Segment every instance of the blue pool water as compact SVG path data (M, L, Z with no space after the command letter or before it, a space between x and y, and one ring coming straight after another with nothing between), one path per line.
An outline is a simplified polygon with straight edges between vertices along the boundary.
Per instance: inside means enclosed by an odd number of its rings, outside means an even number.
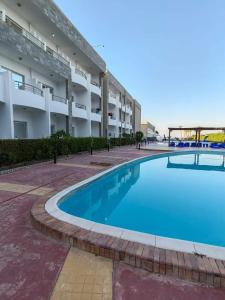
M161 155L128 164L65 196L58 204L60 209L72 215L100 223L151 234L221 246L225 246L225 153L215 153L205 152L200 154L196 152L178 154Z

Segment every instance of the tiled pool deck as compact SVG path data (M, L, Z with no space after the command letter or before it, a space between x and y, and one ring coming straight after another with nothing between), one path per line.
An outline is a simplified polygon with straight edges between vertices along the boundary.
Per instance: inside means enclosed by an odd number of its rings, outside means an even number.
M12 173L0 175L0 222L1 226L0 247L0 299L49 299L52 294L52 299L111 299L111 293L110 288L105 289L104 285L100 285L98 280L104 275L97 273L98 265L103 266L106 273L105 277L110 281L110 260L102 260L93 262L92 274L87 270L85 274L79 274L79 267L85 269L84 265L79 265L71 256L79 256L79 252L68 253L71 243L90 252L118 260L123 260L133 266L143 267L150 271L154 271L160 274L159 278L164 278L164 274L178 276L197 281L203 281L215 286L224 286L225 268L223 261L209 259L205 257L196 257L189 254L178 253L174 256L172 251L145 247L140 244L116 239L99 234L95 234L94 238L87 232L78 228L73 228L68 224L56 221L47 215L43 210L46 200L60 191L72 185L98 173L107 168L103 164L110 164L115 165L142 156L152 154L147 151L137 150L133 147L120 147L109 152L103 151L95 152L93 156L88 154L76 155L67 159L60 159L57 165L50 163L37 164L27 168L22 168ZM185 288L183 282L173 278L165 285L158 284L158 278L146 277L142 270L129 267L129 277L123 277L127 270L125 265L119 263L114 265L113 271L114 287L114 299L186 299L182 298L166 298L164 292L166 285L172 295L176 295L178 286L185 294ZM221 289L209 288L204 287L207 292L205 299L225 299L225 291ZM193 284L189 283L188 288L193 299L202 299L196 297L203 287ZM44 234L37 231L31 224L30 211L34 204L33 211L35 215L34 225L41 230ZM150 285L154 289L154 283L157 290L153 294L159 292L157 297L147 298ZM131 285L135 288L132 295L126 296ZM201 272L196 272L196 266L200 267ZM112 246L116 247L118 251L113 251ZM68 259L72 259L72 263L68 263ZM71 275L70 280L65 274ZM180 267L185 263L185 268ZM78 278L83 278L82 282Z

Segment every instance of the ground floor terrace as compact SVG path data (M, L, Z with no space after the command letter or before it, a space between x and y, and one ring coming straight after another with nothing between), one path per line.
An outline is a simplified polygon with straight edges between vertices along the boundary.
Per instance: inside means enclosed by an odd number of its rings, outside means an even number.
M103 171L112 166L140 157L154 154L161 151L137 150L134 146L113 148L110 152L104 151L96 151L92 155L85 153L59 159L56 165L51 162L36 164L29 167L18 168L16 171L0 175L0 222L1 226L0 245L0 299L72 299L109 300L113 299L120 300L150 299L157 300L180 299L185 300L206 299L225 299L225 290L191 280L182 280L173 274L182 271L173 264L174 256L165 250L155 251L155 259L149 269L159 269L156 275L137 266L140 262L137 257L131 254L138 251L141 255L150 249L131 242L123 244L123 251L129 254L121 260L115 257L101 253L107 250L101 248L90 251L84 251L81 242L74 247L61 236L60 239L54 227L50 233L46 228L39 228L31 217L31 210L35 208L36 219L42 215L42 205L49 197L70 186ZM187 260L191 267L186 269L185 279L187 274L192 279L201 278L195 269L195 262L190 255L186 256L176 254L177 259ZM211 274L208 274L210 280L217 282L218 278L214 273L215 267L215 261L205 258L202 267L202 276L204 268L211 264ZM168 273L165 261L166 254L170 255L171 263ZM224 268L223 262L217 261L222 276ZM79 231L79 240L85 239L85 232ZM58 231L70 227L65 224L58 226ZM95 236L100 244L104 243L100 236ZM44 220L51 226L54 222L48 219Z

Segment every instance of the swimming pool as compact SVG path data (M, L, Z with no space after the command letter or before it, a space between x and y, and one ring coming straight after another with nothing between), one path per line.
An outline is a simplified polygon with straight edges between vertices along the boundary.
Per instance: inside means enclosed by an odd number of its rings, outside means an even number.
M143 233L159 236L219 246L225 246L225 237L224 233L225 223L225 195L224 191L225 175L225 152L193 151L185 152L161 154L128 163L89 183L80 187L61 198L57 203L60 210L70 215L94 222Z

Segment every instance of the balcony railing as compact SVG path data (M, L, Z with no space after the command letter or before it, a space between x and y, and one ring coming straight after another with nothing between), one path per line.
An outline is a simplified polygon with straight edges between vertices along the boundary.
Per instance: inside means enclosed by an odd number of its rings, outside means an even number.
M24 29L22 29L22 34L33 43L38 46L44 50L45 50L45 44L37 38L32 34Z
M60 102L66 104L67 104L67 99L60 96L52 95L52 101L55 101Z
M116 95L110 92L109 94L112 98L116 99Z
M43 91L40 89L32 85L25 83L17 81L14 81L14 85L16 89L27 91L31 92L32 93L43 97Z
M53 57L59 60L63 63L68 66L71 64L59 54L49 47L47 45L46 50L46 52Z
M94 81L92 80L91 79L91 84L95 86L100 87L100 85Z
M12 27L16 32L21 34L33 43L45 51L50 55L62 62L64 64L68 66L70 65L70 63L58 53L56 52L52 49L48 47L45 47L45 44L31 33L22 27L16 22L12 19L10 17L6 16L5 21L8 26ZM0 14L0 20L3 21L2 15L2 11Z
M92 108L91 111L92 113L101 114L101 109L99 108Z
M75 102L75 107L79 108L80 109L86 110L86 106L82 104L76 103Z
M75 69L75 72L79 75L83 77L87 80L87 77L85 73L79 69Z

